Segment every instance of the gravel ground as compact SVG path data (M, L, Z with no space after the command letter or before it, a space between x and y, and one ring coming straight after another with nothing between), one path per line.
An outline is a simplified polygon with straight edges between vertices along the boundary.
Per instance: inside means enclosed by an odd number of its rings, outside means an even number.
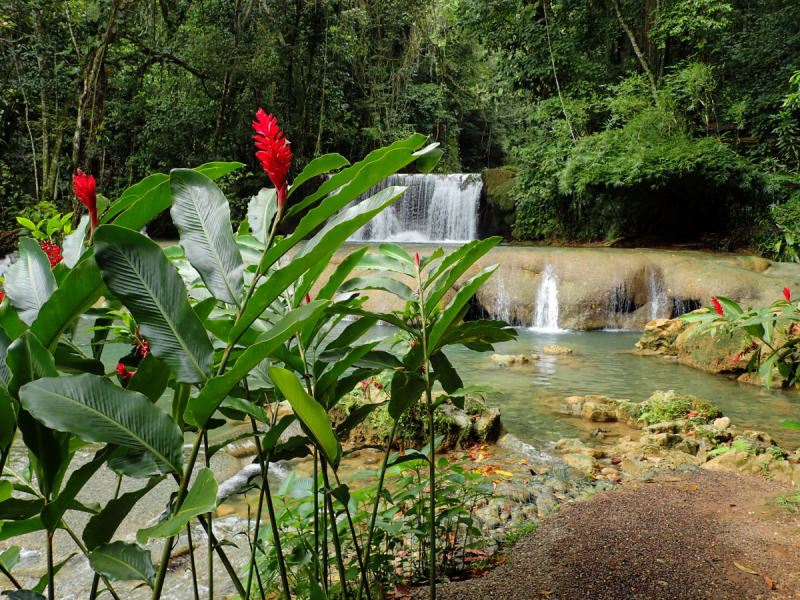
M698 470L694 472L663 473L652 480L628 483L616 489L567 506L543 521L541 527L508 550L508 561L479 578L439 586L437 597L441 600L460 600L492 598L528 599L656 600L710 598L725 600L754 599L800 599L800 517L770 502L788 487L755 477ZM748 574L736 566L734 562L760 574ZM417 590L416 598L426 597L422 590Z

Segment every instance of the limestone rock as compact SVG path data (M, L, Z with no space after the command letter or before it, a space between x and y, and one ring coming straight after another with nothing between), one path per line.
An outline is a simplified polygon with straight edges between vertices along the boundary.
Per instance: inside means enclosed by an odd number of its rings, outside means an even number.
M738 383L751 385L764 386L765 384L764 380L755 373L751 373L744 373L737 378ZM770 385L770 389L780 389L786 381L777 369L773 369Z
M684 437L678 434L666 433L660 433L656 434L645 434L641 436L640 443L646 445L651 445L663 448L673 448L684 441Z
M563 346L555 345L549 346L543 346L543 354L554 355L565 355L572 354L573 350L569 348Z
M497 440L502 428L500 418L500 411L495 408L486 408L473 425L473 435L477 440L485 442L492 442Z
M746 354L736 362L732 362L736 355L740 353L744 340L744 332L740 330L735 330L732 336L719 333L713 337L708 333L704 332L693 335L694 326L687 329L676 338L676 344L678 360L682 363L711 373L732 372L740 372L745 370L749 358Z
M593 457L580 453L571 453L563 456L563 460L566 465L574 468L588 474L592 474L596 465L596 461Z
M563 438L554 444L554 448L557 450L563 450L571 448L582 448L586 446L580 439L576 438Z
M646 325L641 338L635 346L640 350L646 350L652 353L667 355L677 355L677 350L675 343L678 336L685 330L687 325L685 321L679 318L673 319L666 319L662 318L651 321Z
M728 429L731 424L730 418L726 417L721 417L714 420L713 424L716 428L721 430Z
M539 360L539 356L535 354L531 355L526 355L522 354L518 355L507 355L495 354L491 357L496 366L505 367L526 364L531 361Z
M582 404L581 411L583 418L596 422L603 422L616 421L616 411L614 407L597 402L587 401Z

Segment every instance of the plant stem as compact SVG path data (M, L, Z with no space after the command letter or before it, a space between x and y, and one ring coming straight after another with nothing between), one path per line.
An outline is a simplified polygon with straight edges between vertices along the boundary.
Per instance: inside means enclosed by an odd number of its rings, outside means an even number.
M273 543L275 547L278 560L279 570L285 597L285 600L291 600L291 596L286 567L281 547L280 536L270 489L267 481L269 461L269 452L266 458L266 469L264 475L264 482L263 487L265 494L269 516L271 524L273 539Z
M21 589L21 585L19 583L7 569L0 563L0 571L17 589Z
M210 538L211 545L215 550L237 592L241 596L245 595L244 588L227 556L214 535L209 524L203 515L198 515L198 520Z
M199 430L197 434L185 472L182 478L178 496L175 503L174 511L177 512L180 508L187 494L189 482L199 451L200 444L203 438L203 430ZM152 600L159 600L163 590L164 581L169 560L174 536L168 538L165 543L162 559L153 590Z
M314 463L313 473L314 515L314 545L315 555L319 556L319 500L318 496L319 488L318 450L315 445L313 457ZM316 561L315 566L315 576L319 581L319 561Z
M253 438L256 445L259 464L262 475L262 484L259 496L254 535L254 540L251 550L251 559L246 586L246 593L245 600L249 600L251 592L252 579L255 568L256 542L258 540L260 524L263 509L264 491L264 487L268 485L268 481L266 475L266 466L264 460L262 444L257 435ZM254 434L258 433L257 425L254 418L251 415L250 419L252 428Z
M435 498L436 494L435 471L434 440L435 433L434 428L434 411L432 405L430 386L426 388L429 415L428 423L430 442L430 468L429 475L430 497L430 513L429 517L430 537L430 600L434 600L436 595L436 567L435 563L436 553L435 510Z
M366 547L365 551L364 566L360 580L357 596L357 600L361 600L363 588L366 582L368 589L367 576L367 570L369 566L369 561L373 536L379 508L379 504L384 483L385 475L391 448L398 424L397 419L393 424L388 440L383 462L379 475L379 479L375 501L369 527Z
M197 576L195 559L190 522L187 522L186 528L189 547L190 561L192 573L192 579L194 596L195 600L199 600L199 592L197 580Z
M46 552L48 584L48 600L55 600L54 568L53 561L53 534L48 531L47 534L47 543Z
M330 492L330 486L326 467L324 466L323 471L323 475L325 487L325 500L330 514L331 528L338 568L340 577L341 595L342 600L347 600L347 594L346 575L338 532L338 526L335 515ZM323 458L323 465L325 465L325 459Z
M211 512L208 513L208 529L209 535L207 535L208 543L208 591L209 589L208 596L209 600L213 600L214 578L214 557L213 552L214 544L212 540L213 526L213 516ZM206 429L203 434L204 454L206 468L210 468L210 460L208 450L208 433Z
M98 588L99 587L100 575L97 573L95 573L93 579L89 600L96 600ZM117 482L114 494L112 499L117 499L120 492L122 479L122 475L117 475Z

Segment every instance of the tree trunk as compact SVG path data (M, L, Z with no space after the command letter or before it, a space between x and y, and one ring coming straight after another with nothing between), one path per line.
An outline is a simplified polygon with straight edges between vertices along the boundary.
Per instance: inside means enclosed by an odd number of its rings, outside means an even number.
M634 33L624 16L622 12L619 0L610 0L614 7L618 20L628 36L634 51L650 83L652 92L657 106L658 104L656 80L646 57L643 53L637 41Z
M45 42L45 36L43 30L39 8L33 8L32 13L35 33L37 44L36 55L40 76L41 127L42 137L41 166L42 173L41 177L43 188L41 192L41 198L47 198L49 194L48 183L49 179L50 155L50 145L48 119L49 115L49 102L46 88L47 76L49 69L49 63L43 54L43 49Z

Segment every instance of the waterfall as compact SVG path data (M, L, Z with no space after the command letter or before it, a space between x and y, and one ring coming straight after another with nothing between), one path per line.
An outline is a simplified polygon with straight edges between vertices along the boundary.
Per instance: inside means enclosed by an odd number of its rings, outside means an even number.
M396 174L391 176L354 200L349 206L356 204L389 186L407 186L408 188L402 197L353 234L349 241L387 241L413 243L439 242L462 242L477 239L477 218L482 182L479 176L467 174L425 175Z
M537 293L533 328L540 331L547 332L556 332L561 331L558 324L559 307L557 293L557 281L556 277L553 273L551 265L547 264L542 275L542 280Z
M670 301L668 297L663 283L658 275L654 270L649 271L648 288L648 294L650 306L649 318L651 321L660 318L670 318Z

